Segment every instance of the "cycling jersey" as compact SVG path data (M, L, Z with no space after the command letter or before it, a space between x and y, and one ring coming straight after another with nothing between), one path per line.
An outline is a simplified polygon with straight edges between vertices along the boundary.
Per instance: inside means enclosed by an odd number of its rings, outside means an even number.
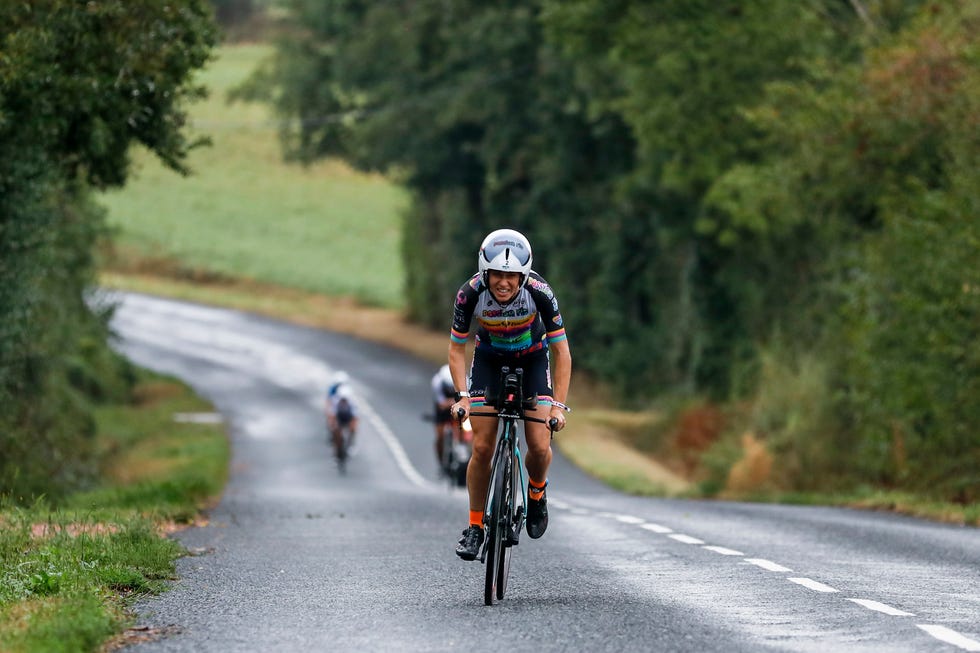
M548 344L564 340L566 336L557 300L550 286L542 277L532 270L525 286L520 289L514 299L503 305L498 303L483 282L481 273L475 275L459 289L456 297L451 335L452 342L465 345L474 316L477 322L476 349L481 352L498 354L510 357L523 356L546 348Z
M335 418L342 424L346 424L359 416L357 403L351 398L340 397L336 391L332 396L328 396L327 408L329 415Z

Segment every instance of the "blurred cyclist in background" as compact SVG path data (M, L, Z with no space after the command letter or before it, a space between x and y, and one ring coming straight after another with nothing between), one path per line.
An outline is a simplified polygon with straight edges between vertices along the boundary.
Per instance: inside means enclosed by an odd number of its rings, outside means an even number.
M326 411L328 430L331 436L336 456L341 459L342 453L353 454L355 447L355 440L358 424L358 409L349 384L349 375L343 371L339 371L334 374L328 387L326 401ZM348 431L349 435L345 444L343 440L344 429Z
M444 466L447 459L446 445L443 435L447 427L452 429L454 443L461 442L468 444L472 439L472 433L469 420L461 425L459 421L453 418L450 409L455 402L455 396L456 392L449 365L445 363L431 379L431 387L434 404L435 438L435 450L440 469Z

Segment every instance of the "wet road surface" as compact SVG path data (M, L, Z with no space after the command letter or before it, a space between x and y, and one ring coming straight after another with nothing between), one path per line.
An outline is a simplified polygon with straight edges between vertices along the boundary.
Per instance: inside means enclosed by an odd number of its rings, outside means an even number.
M452 548L466 521L466 496L438 479L432 449L432 426L419 417L429 409L428 383L435 366L381 346L237 312L130 294L123 295L113 325L121 337L119 348L140 365L180 377L213 402L226 421L233 448L231 479L207 526L189 529L176 536L194 555L181 559L172 591L137 605L140 625L166 630L168 636L130 648L139 651L480 651L496 645L512 651L980 651L980 531L890 515L838 509L638 498L616 493L578 471L557 454L550 475L551 525L542 540L523 538L514 555L507 597L492 608L483 605L483 565L457 560ZM332 371L347 370L364 411L357 453L342 475L331 460L322 413L323 393Z

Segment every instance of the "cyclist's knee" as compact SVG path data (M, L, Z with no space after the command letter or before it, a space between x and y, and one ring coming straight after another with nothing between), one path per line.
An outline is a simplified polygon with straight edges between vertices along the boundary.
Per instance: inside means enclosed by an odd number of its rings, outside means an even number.
M472 458L477 464L489 462L493 455L494 447L494 443L484 439L476 440L475 438L472 448Z
M551 434L546 430L528 429L526 439L528 455L537 456L547 456L551 449Z

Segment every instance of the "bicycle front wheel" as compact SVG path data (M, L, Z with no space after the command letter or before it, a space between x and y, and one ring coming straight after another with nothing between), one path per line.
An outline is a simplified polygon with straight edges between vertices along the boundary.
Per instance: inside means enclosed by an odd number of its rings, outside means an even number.
M496 586L496 595L498 600L504 598L509 575L512 549L513 537L515 505L514 498L514 490L518 471L514 463L513 457L508 450L506 458L506 465L502 475L503 493L503 499L501 503L501 530L503 537L503 549L498 559Z
M489 517L486 534L487 538L486 574L485 579L485 605L492 605L495 597L499 599L503 597L509 563L510 548L505 546L505 541L508 535L508 505L506 490L511 473L511 458L506 446L498 444L493 465L493 475L491 480Z

